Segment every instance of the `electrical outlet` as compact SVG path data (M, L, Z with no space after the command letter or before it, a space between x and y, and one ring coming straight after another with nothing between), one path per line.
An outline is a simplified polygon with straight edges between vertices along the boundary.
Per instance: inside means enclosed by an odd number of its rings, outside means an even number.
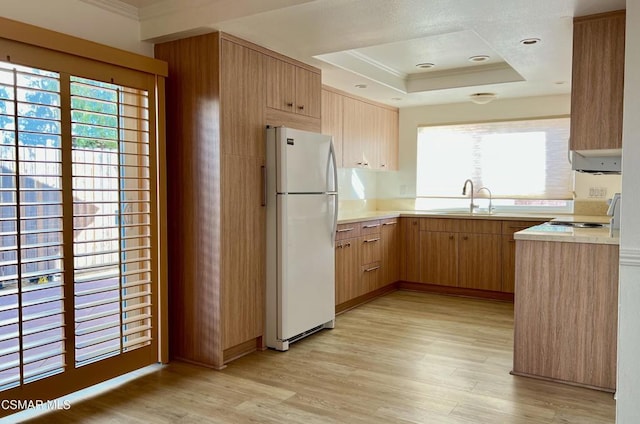
M606 198L607 194L607 188L605 187L590 187L589 190L589 198Z

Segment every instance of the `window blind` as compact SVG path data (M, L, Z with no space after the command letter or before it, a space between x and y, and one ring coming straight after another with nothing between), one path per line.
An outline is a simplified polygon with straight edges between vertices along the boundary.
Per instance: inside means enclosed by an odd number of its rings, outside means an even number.
M476 190L483 186L488 187L495 198L512 199L542 199L553 200L572 199L572 188L571 169L568 158L569 118L558 118L422 127L418 129L416 190L419 197L462 197L462 183L469 178L473 181ZM479 196L487 196L483 191Z

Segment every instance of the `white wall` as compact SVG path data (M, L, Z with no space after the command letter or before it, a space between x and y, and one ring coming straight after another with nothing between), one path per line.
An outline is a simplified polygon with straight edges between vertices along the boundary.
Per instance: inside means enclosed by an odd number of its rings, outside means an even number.
M640 424L640 221L640 168L640 101L638 94L640 90L640 51L638 45L640 38L640 0L627 0L625 78L623 137L623 161L621 226L619 300L617 411L616 423L621 424Z
M140 29L137 19L108 11L79 0L2 0L0 11L2 17L34 25L125 50L148 56L153 56L153 44L140 41Z

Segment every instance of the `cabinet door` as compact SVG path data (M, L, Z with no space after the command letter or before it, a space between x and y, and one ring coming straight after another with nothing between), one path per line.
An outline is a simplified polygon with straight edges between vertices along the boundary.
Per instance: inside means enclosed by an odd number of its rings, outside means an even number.
M400 279L409 282L420 282L420 220L417 218L400 218L401 239L400 252Z
M338 305L357 297L360 285L360 258L357 238L352 238L339 241L336 244L335 255L335 297L336 295L335 304Z
M513 235L502 235L502 254L503 258L502 265L502 285L501 291L509 293L514 293L515 289L515 240L513 239Z
M380 168L383 170L398 170L398 110L383 109L382 110L382 121L383 126L382 131L382 137L380 153Z
M221 117L220 128L220 146L222 154L230 154L265 159L264 133L264 56L260 53L227 40L223 40L221 46L221 54L220 113ZM215 124L204 116L197 118L203 120L202 124L210 126L210 131L215 131Z
M390 220L386 220L382 222L381 237L381 250L382 262L381 267L382 271L381 286L385 286L394 283L400 279L399 266L400 228L399 230L398 219L394 219Z
M343 101L343 166L347 168L364 167L363 153L362 146L364 142L362 135L363 134L365 110L364 103L352 98L344 96Z
M361 102L362 114L362 121L359 126L361 133L361 146L363 154L363 167L369 169L380 169L381 160L380 159L382 128L380 108L369 103Z
M296 88L296 66L273 57L266 56L266 101L267 107L290 112L294 112L295 108L296 96L295 92Z
M362 262L362 265L366 265L371 263L376 262L381 260L381 238L379 233L362 237L361 238Z
M458 234L443 232L420 231L420 255L421 259L420 276L420 282L439 285L454 286L458 286Z
M302 115L316 118L320 118L321 114L321 74L299 67L295 67L295 112Z
M571 130L570 145L572 150L607 149L622 148L623 95L625 43L625 13L623 12L583 17L574 19L571 109Z
M223 252L221 262L221 291L222 330L223 350L262 335L264 324L264 288L266 271L266 209L261 206L262 186L261 159L244 157L233 155L223 155L221 162L222 181L221 186L221 244ZM203 293L194 293L196 297Z
M502 261L501 250L502 244L502 240L501 235L493 234L467 234L463 233L458 235L459 256L458 257L459 281L459 286L467 288L497 291L501 291Z
M367 264L362 266L362 271L361 284L358 295L363 295L370 292L376 290L381 287L382 276L382 272L381 261L376 262Z
M343 123L342 119L343 115L343 96L328 90L322 90L322 101L321 112L322 134L333 136L333 142L336 155L336 163L338 168L343 168Z

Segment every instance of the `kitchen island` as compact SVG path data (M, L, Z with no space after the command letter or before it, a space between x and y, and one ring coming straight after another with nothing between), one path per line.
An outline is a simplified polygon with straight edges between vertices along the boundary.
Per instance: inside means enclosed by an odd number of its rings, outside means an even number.
M516 233L516 266L514 352L513 374L539 378L613 392L616 386L616 366L618 273L619 237L609 235L609 228L578 228L553 225L546 223Z

